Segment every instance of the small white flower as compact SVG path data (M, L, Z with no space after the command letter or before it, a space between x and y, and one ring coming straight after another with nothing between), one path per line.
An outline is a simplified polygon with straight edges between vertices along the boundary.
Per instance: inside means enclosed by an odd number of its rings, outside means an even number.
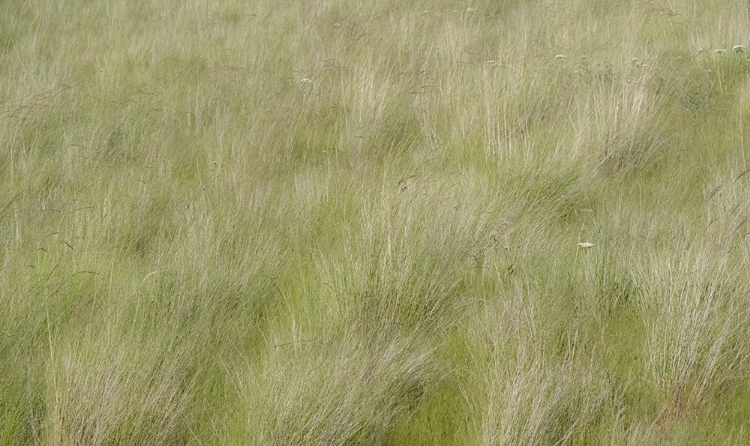
M738 44L733 46L733 51L736 53L740 53L744 52L745 48L745 46Z
M725 54L727 52L726 49L720 48L714 50L714 53L719 54Z
M567 58L568 57L563 54L558 54L554 56L556 58L554 59L563 60Z
M472 7L467 7L466 11L470 13L476 11L476 9Z
M581 242L577 244L579 245L578 246L582 248L586 249L590 248L594 246L594 244L589 242Z
M312 79L307 78L304 78L300 79L300 82L304 84L311 84L313 82Z

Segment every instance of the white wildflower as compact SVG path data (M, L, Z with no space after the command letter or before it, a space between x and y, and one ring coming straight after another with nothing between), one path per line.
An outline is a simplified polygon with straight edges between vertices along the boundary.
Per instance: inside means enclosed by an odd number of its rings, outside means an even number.
M308 78L304 78L300 79L300 82L304 84L311 84L313 82L312 79Z
M589 242L581 242L577 244L579 245L578 246L582 248L586 249L590 248L594 246L594 244Z
M467 7L466 11L470 13L476 11L476 9L472 7Z
M563 60L567 58L568 57L563 54L558 54L554 56L556 58L554 59Z
M720 48L714 50L714 53L719 54L725 54L727 52L726 49Z
M744 52L745 48L746 47L740 44L738 44L733 46L733 51L736 53L740 53Z

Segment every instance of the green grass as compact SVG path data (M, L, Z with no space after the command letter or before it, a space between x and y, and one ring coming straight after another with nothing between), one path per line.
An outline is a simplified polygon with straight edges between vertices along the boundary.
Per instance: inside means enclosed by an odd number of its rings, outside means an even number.
M742 445L747 437L750 336L749 163L746 136L750 130L750 52L732 49L747 42L750 14L747 2L572 2L335 0L311 1L0 1L0 444L105 445L196 444L281 445Z

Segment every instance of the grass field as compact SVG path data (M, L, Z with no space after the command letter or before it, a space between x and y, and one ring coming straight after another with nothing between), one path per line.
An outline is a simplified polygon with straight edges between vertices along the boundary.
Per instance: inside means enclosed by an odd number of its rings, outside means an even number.
M111 0L0 1L0 445L742 445L750 436L750 152L744 136L750 125L750 2L704 1L332 0Z

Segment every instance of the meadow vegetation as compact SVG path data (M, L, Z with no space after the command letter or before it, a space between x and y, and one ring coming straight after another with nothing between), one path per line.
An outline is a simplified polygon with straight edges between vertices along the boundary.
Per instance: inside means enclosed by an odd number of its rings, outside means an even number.
M81 445L735 445L750 436L750 175L744 136L750 116L750 2L736 0L600 1L429 0L279 0L34 0L0 2L0 444Z

